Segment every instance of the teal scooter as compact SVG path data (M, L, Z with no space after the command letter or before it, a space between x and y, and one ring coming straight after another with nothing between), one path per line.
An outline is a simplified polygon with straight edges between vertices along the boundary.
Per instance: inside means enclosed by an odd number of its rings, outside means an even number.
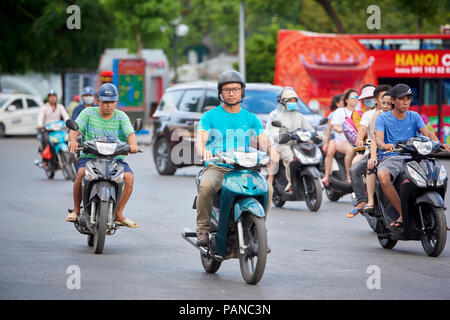
M268 251L267 234L265 223L268 200L268 186L265 178L258 172L261 167L267 166L270 160L267 154L251 148L250 152L235 150L216 154L213 160L217 163L224 163L230 165L234 168L224 176L221 190L214 196L212 213L210 222L211 228L208 248L198 247L196 243L197 234L185 228L181 236L199 250L202 264L207 273L216 273L224 260L236 258L240 259L240 267L243 278L249 284L255 284L260 281L264 273ZM198 187L201 177L201 172L198 173L196 181ZM196 197L192 208L196 209Z

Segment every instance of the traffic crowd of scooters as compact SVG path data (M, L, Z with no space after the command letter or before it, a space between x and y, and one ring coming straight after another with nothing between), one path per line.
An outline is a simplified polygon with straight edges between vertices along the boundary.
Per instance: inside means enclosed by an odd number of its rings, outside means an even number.
M268 171L268 178L262 175L262 168L273 165L273 155L268 150L245 149L223 150L202 163L206 165L195 178L200 191L209 160L222 164L222 183L211 195L212 207L209 231L204 242L199 243L199 233L185 229L181 236L199 250L202 265L208 273L216 273L225 259L239 258L243 279L250 284L258 283L264 272L267 255L271 250L267 242L265 221L271 202L277 207L282 207L286 201L305 201L310 211L318 211L321 207L323 190L330 201L336 201L348 194L352 195L354 208L346 214L348 218L363 214L383 248L392 249L399 240L420 240L427 255L437 257L444 251L447 231L444 202L448 178L444 166L433 155L439 151L449 151L449 147L441 143L431 131L417 118L418 114L408 110L411 103L412 91L407 85L399 84L395 86L366 84L360 91L351 89L333 98L330 108L331 114L314 127L304 121L296 106L299 98L292 88L284 88L277 98L278 106L270 115L264 131L278 153L276 170ZM39 135L42 157L36 164L44 169L51 180L56 170L61 169L66 179L76 180L77 156L71 151L75 150L96 156L87 162L82 179L82 208L72 219L77 230L88 237L88 245L94 248L94 253L102 253L106 235L113 235L118 228L129 225L116 219L117 206L122 196L126 166L116 158L137 152L131 142L104 135L84 142L69 150L67 133L63 129L65 125L74 132L84 134L79 121L69 120L67 114L60 115L65 121L52 121L40 126L43 131ZM245 92L245 83L236 71L219 77L218 90L219 98L232 114L244 97L239 91ZM100 96L98 116L108 120L108 116L102 117L107 104L114 107L118 98L117 89L111 84ZM404 140L405 132L398 130L405 124L415 132ZM139 118L134 124L134 133L144 126ZM196 196L192 208L196 209L199 202ZM59 107L55 104L52 108L53 112ZM57 95L51 91L49 98ZM94 95L90 90L85 96Z

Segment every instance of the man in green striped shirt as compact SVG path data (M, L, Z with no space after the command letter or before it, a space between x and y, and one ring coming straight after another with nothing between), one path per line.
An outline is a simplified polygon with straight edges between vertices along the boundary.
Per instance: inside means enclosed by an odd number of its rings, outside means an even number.
M120 141L129 143L130 149L130 153L138 153L139 149L134 131L128 116L123 112L117 109L118 95L117 88L112 84L108 83L103 85L99 88L99 107L93 107L84 109L79 115L76 120L79 127L79 131L84 135L86 141L92 140L98 136L102 136L117 137ZM134 177L133 172L124 160L124 156L117 156L124 166L124 187L122 193L116 212L115 224L135 228L139 225L123 216L123 210L132 193ZM77 220L79 215L82 198L82 180L85 174L85 166L88 160L97 157L92 154L82 154L77 165L77 177L74 183L73 190L74 208L72 212L66 217L66 221L73 222ZM69 135L69 148L71 152L75 152L79 146L77 140L79 132L70 130Z

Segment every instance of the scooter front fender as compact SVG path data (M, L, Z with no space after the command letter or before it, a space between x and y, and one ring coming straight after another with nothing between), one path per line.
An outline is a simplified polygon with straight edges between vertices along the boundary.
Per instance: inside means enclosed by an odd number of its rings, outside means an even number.
M243 212L248 212L255 215L256 216L261 217L265 217L265 211L260 202L253 198L245 198L235 203L234 210L234 219L235 223L239 219Z
M102 181L95 183L92 187L90 194L89 201L90 201L96 196L102 201L108 201L111 199L115 201L116 199L116 193L115 188L112 184L105 181Z
M428 191L416 198L415 204L417 205L421 203L426 203L432 205L436 207L445 207L444 201L439 193L435 191Z
M301 169L300 174L300 176L306 176L304 175L312 176L312 177L320 179L321 178L320 173L316 166L315 166L309 165L311 166L305 166Z
M64 142L60 143L59 143L54 147L55 149L55 153L57 154L62 151L65 152L69 152L68 145Z

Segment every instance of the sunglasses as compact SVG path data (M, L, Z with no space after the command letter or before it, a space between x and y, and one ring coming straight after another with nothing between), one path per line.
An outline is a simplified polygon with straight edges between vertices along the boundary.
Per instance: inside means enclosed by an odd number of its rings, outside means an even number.
M353 99L357 99L360 97L357 95L350 95L349 98Z

